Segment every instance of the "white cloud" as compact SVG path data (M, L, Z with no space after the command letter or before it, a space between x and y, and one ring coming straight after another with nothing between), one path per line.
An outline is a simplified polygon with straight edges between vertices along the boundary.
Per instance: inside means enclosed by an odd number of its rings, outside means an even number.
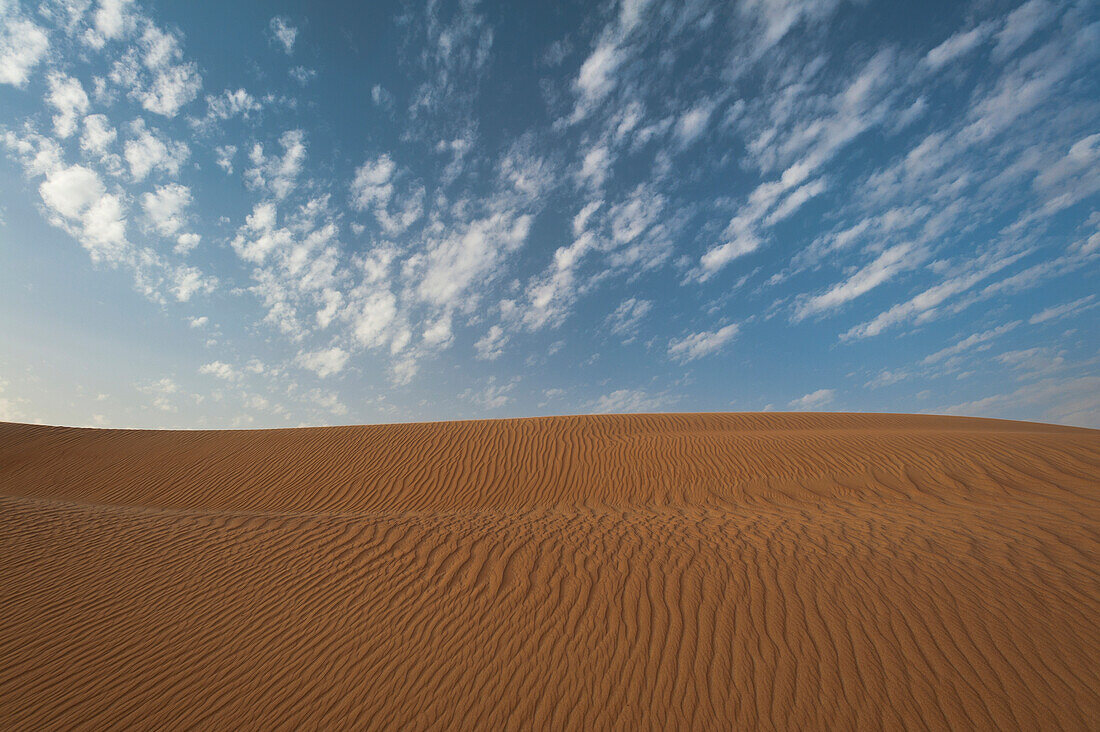
M475 347L478 359L485 360L494 360L502 355L504 347L509 339L500 325L493 325L485 335L475 343Z
M994 55L998 60L1002 60L1014 52L1036 33L1055 19L1060 11L1056 5L1048 0L1030 0L1008 14L1002 29L997 34Z
M424 343L429 346L445 347L453 340L452 325L452 317L450 313L446 313L438 318L424 329L423 336Z
M695 141L705 131L714 108L713 103L708 100L703 102L682 114L676 123L676 135L681 145L686 146Z
M211 292L216 285L216 279L205 275L196 268L171 264L150 248L135 247L126 237L127 218L123 192L110 192L97 172L83 165L67 165L62 161L60 148L54 140L33 134L21 137L8 132L2 136L5 145L20 156L27 174L32 177L43 176L44 180L38 187L50 223L64 230L80 243L94 262L126 267L132 272L137 291L157 302L164 302L164 293L169 293L184 302L197 292Z
M288 72L291 78L301 85L304 86L317 76L317 71L314 69L310 69L303 66L297 66L291 68L289 72Z
M387 234L394 235L401 233L422 216L423 208L424 190L422 186L415 186L404 196L396 201L394 181L397 175L397 166L389 155L384 154L373 160L367 160L358 168L350 190L353 205L359 210L371 211L380 225ZM395 201L397 205L397 213L391 213L389 205Z
M128 95L148 111L167 117L174 117L180 109L197 97L202 85L202 79L194 62L182 62L183 55L179 38L173 33L166 33L147 21L144 30L136 45L113 64L110 75L112 81L128 90Z
M653 0L622 0L620 7L619 24L623 33L629 33L640 24L647 9Z
M14 18L7 21L0 40L0 82L20 87L27 83L31 70L44 58L49 46L49 38L42 29L30 21L20 18Z
M310 199L294 210L280 216L278 204L271 199L257 203L230 244L241 259L254 265L252 276L255 284L250 290L259 296L267 310L264 320L297 342L309 333L302 321L307 318L315 320L319 328L327 328L337 316L349 321L357 317L361 292L345 293L340 289L352 275L340 268L341 248L338 239L339 228L330 207L330 197L326 195Z
M663 394L653 395L642 390L620 389L599 397L588 405L594 413L624 413L657 412L667 408L672 400Z
M926 365L933 364L966 351L983 346L987 348L990 342L1020 325L1020 321L1014 321L983 332L973 334L924 358L922 363Z
M169 269L170 282L169 289L179 302L188 302L192 295L199 292L208 293L214 290L217 282L215 278L205 276L198 268L187 266L179 266ZM148 256L148 252L144 251L141 255Z
M1053 349L1044 347L1035 347L1033 348L1004 352L996 357L997 361L1017 371L1022 373L1022 378L1028 379L1038 376L1048 376L1064 370L1067 365L1065 358Z
M810 411L818 409L833 402L835 397L835 391L831 389L820 389L793 400L789 403L789 407L797 411Z
M362 294L355 293L354 302L346 308L351 324L352 334L361 345L368 348L376 348L385 345L394 335L392 327L398 315L396 297L388 290L382 289L372 290L368 289Z
M27 400L17 397L3 396L10 383L6 380L0 377L0 422L16 422L24 418L25 414L21 405L25 404Z
M347 406L340 402L338 395L334 392L324 391L316 388L309 391L306 395L310 403L327 411L334 415L339 416L345 415L349 412Z
M399 386L406 385L411 382L418 370L418 365L414 357L408 356L393 363L391 370L391 382Z
M1014 390L975 400L948 406L943 411L950 414L962 414L974 416L1017 418L1023 413L1038 413L1043 420L1059 423L1100 429L1100 377L1092 376L1074 377L1052 377L1022 386Z
M490 377L487 386L481 391L466 390L460 396L465 399L476 403L483 408L488 410L499 409L514 400L510 394L514 389L516 381L498 385L494 377Z
M215 148L216 164L225 171L227 175L232 174L233 170L233 160L237 151L237 147L232 145L224 145Z
M933 71L937 71L948 64L970 53L988 38L993 30L993 23L983 23L967 31L961 31L955 34L928 52L923 60L924 64Z
M758 58L784 38L792 28L805 21L821 22L829 17L840 3L840 0L746 0L738 5L738 9L743 17L752 22L751 35L753 48L751 58Z
M57 170L48 175L46 180L39 188L43 200L50 209L68 219L77 219L100 198L105 194L105 189L97 174L93 170L80 166L72 166L66 169Z
M234 367L229 364L219 361L215 361L202 365L197 371L203 375L209 375L223 380L232 381L239 379L240 375Z
M876 53L842 89L830 98L826 112L795 120L793 124L770 126L749 144L749 150L763 171L771 170L786 160L792 161L778 178L760 183L748 196L748 201L731 220L722 241L703 253L697 269L688 275L702 283L733 260L757 250L762 244L761 226L771 226L791 215L808 200L824 191L825 185L823 178L804 185L810 175L827 163L842 149L862 134L887 119L889 94L894 91L898 66L895 52L888 49ZM791 5L782 4L796 17L807 11L802 4ZM749 4L760 12L760 3ZM790 27L784 22L775 26L785 28Z
M1029 319L1029 323L1033 325L1076 315L1099 305L1096 301L1096 295L1089 295L1073 301L1059 305L1049 307L1037 313Z
M1021 118L1050 99L1057 91L1060 83L1073 72L1076 63L1086 62L1096 55L1096 26L1089 26L1078 31L1077 36L1069 39L1057 38L1010 66L991 91L976 98L968 112L971 123L959 132L956 144L965 147L989 141L1008 129ZM1092 46L1092 51L1073 47L1077 45L1085 47Z
M103 55L72 44L85 27L61 29L59 0L32 11L49 31L42 54L21 73L4 76L6 46L0 45L0 81L35 84L37 111L27 116L60 144L38 143L33 164L46 213L85 243L99 237L99 259L138 270L139 287L186 298L211 287L200 271L172 265L203 241L188 230L191 172L245 171L251 210L246 221L210 220L211 255L228 230L268 322L295 341L290 356L323 343L355 353L378 348L399 384L460 339L455 357L497 358L505 341L515 348L524 330L560 328L579 303L595 338L630 343L655 315L667 278L702 281L728 265L735 283L714 284L685 300L716 329L745 304L774 325L898 294L859 319L845 337L864 337L907 322L922 324L987 296L975 279L993 262L962 261L995 248L1005 261L1023 251L1045 263L1055 248L1082 261L1100 246L1100 235L1074 222L1097 189L1100 137L1087 127L1075 77L1092 61L1080 8L1032 0L1010 15L978 24L996 8L980 7L939 47L903 45L865 60L881 46L854 43L838 57L817 27L843 0L743 0L728 18L703 2L670 8L643 0L621 0L596 13L606 24L559 43L555 74L537 88L554 118L575 109L572 131L559 119L514 140L489 137L475 100L490 81L483 70L495 28L465 2L452 13L429 3L427 22L404 25L403 63L413 79L398 101L379 85L371 93L369 113L401 134L389 154L353 159L342 193L326 162L307 157L303 133L264 130L234 121L271 105L264 122L308 112L307 100L279 95L290 79L272 76L266 89L218 88L190 108L177 106L203 80L183 52L183 34L158 27L135 3L90 0L79 12ZM673 333L644 344L683 364L730 347L736 326L709 333ZM182 110L207 152L192 165L170 122L132 132L118 102L164 114ZM269 53L301 53L293 26L260 21ZM998 296L1015 294L1028 278L1049 280L1087 265L1028 269L1004 281ZM168 237L150 249L125 239L136 205L140 230ZM156 80L182 68L183 92L155 96ZM713 137L715 154L688 161L677 150ZM1034 324L1079 312L1068 302L1034 314ZM305 213L302 199L330 194L333 204L326 213ZM724 77L709 100L694 79L715 71ZM869 176L880 164L906 173L879 186ZM989 75L963 68L970 60L985 60L997 45ZM88 85L66 97L61 69ZM532 364L547 350L538 335L531 339ZM87 200L65 178L86 184ZM1078 239L1078 257L1060 239ZM563 241L546 239L572 224ZM739 82L760 72L763 85ZM216 123L201 130L193 114ZM790 291L764 291L785 280ZM1027 225L995 232L1014 219ZM701 60L692 46L706 37ZM945 94L964 101L944 107Z
M900 272L916 265L926 256L926 252L910 243L903 243L886 249L875 260L853 274L846 280L837 284L822 294L804 300L796 307L793 318L797 321L818 313L834 309L864 294L874 288L888 281Z
M521 246L526 239L532 219L529 215L515 216L501 212L474 221L459 231L450 232L443 237L429 241L425 272L417 289L421 298L436 305L456 307L474 282L483 281L495 273L505 254Z
M93 27L88 29L84 37L86 43L96 49L102 48L107 41L119 39L132 30L136 24L136 19L131 9L134 0L100 0L98 7L93 16Z
M47 78L49 90L45 100L58 111L53 118L54 130L56 135L61 138L67 138L75 132L78 118L86 112L89 106L89 100L79 80L54 71Z
M824 178L817 178L791 192L765 219L765 224L770 226L789 217L809 200L823 193L827 189L827 184Z
M608 324L612 333L622 338L624 343L628 343L634 340L641 320L652 310L652 302L650 301L631 297L623 301L607 319Z
M209 95L205 98L208 107L207 116L208 120L226 120L238 116L248 119L251 114L262 109L262 104L243 88L239 88L235 90L224 90L221 95L213 96Z
M865 383L866 388L875 389L885 387L903 381L912 377L911 373L905 370L897 370L893 371L884 369L872 379Z
M617 244L628 244L639 238L647 229L658 221L665 205L665 198L645 185L638 185L626 200L611 207L608 213L611 223L612 237Z
M171 177L177 176L183 163L191 155L188 146L184 143L164 138L155 131L147 127L144 121L140 118L131 123L132 138L124 144L124 156L129 166L132 177L137 181L144 180L153 170L159 170Z
M292 53L298 32L297 28L290 25L285 17L281 16L275 16L270 22L270 28L274 38L288 55Z
M178 236L174 250L177 254L186 255L196 248L201 241L201 235L194 233L183 233Z
M54 0L53 2L43 3L37 9L40 17L48 22L52 22L59 29L70 35L74 34L78 26L83 19L93 0Z
M184 224L185 212L192 200L190 189L177 183L171 183L157 188L154 192L144 194L142 198L142 207L156 231L167 238L175 235Z
M108 153L108 149L117 138L117 131L111 126L107 117L102 114L93 114L84 118L84 131L81 137L81 148L87 152L102 157Z
M247 215L245 224L231 243L233 248L243 260L256 264L262 264L272 251L289 248L293 240L293 234L286 228L277 228L277 207L272 201L256 203L251 214Z
M572 228L574 236L579 237L586 229L589 221L594 214L599 210L603 203L603 200L595 200L587 203L575 217L572 221Z
M135 385L136 389L140 392L153 397L152 406L163 412L177 412L178 408L172 398L181 391L179 385L170 377L164 377L158 380Z
M375 105L384 109L388 109L392 107L394 102L392 94L379 84L375 84L372 88L371 93L372 100Z
M597 103L610 93L617 81L615 74L625 59L625 52L613 42L605 40L599 44L582 65L575 83L576 88L581 98L578 102L578 116L583 117Z
M988 254L983 255L957 269L955 274L942 282L923 291L905 302L900 303L881 313L871 320L852 327L840 337L844 340L865 338L879 335L886 330L910 319L926 317L946 300L969 289L979 282L1016 261L1021 257L1021 253L1008 254L995 249Z
M359 210L371 211L384 232L392 236L399 234L404 231L422 216L425 193L423 186L414 183L402 196L395 196L395 188L394 181L397 176L397 167L389 155L384 154L375 159L366 161L357 170L350 190L353 205ZM391 213L391 203L395 204L396 211Z
M300 366L316 373L319 377L324 378L341 372L349 360L350 354L340 347L334 347L327 349L305 353L300 353L295 362Z
M192 317L188 319L189 324L191 328L202 328L206 326L209 322L208 316L199 316L197 317Z
M588 150L583 159L581 168L578 174L578 181L586 183L597 189L603 185L608 175L610 163L609 149L605 146L599 145Z
M94 171L82 166L75 165L50 172L39 188L41 198L52 213L51 222L63 228L80 241L94 261L116 261L123 257L129 247L125 234L126 222L120 196L109 194L99 177Z
M283 156L265 156L263 147L260 143L255 144L249 154L249 159L253 166L245 171L245 178L249 185L255 188L267 188L279 199L285 198L297 185L297 180L302 170L306 155L305 133L299 129L284 132L279 139L284 152Z
M320 295L321 307L315 314L315 318L319 327L323 329L327 328L336 316L339 310L343 306L345 298L342 293L330 287L323 287Z
M594 236L589 232L585 232L571 244L557 249L554 254L553 262L546 272L530 281L527 288L527 301L525 310L522 315L523 322L528 329L535 330L551 325L557 326L565 317L577 294L576 271L583 257L596 246Z
M751 223L741 217L735 217L727 227L725 234L727 241L707 251L700 259L701 270L698 276L699 281L704 281L735 259L756 251L761 245L761 241L753 229Z
M1034 179L1033 186L1042 201L1041 207L1030 215L1023 218L1016 224L1018 228L1036 218L1046 218L1075 204L1100 191L1100 132L1087 136L1073 143L1064 157L1044 167Z
M671 340L668 347L669 356L683 364L720 351L725 345L735 337L739 329L738 324L730 324L716 331L710 332L706 331L690 334L681 338Z

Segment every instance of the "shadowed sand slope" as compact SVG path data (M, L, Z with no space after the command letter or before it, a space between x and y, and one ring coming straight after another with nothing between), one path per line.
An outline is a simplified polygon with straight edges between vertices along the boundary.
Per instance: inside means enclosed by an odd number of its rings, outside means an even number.
M6 728L457 728L1100 729L1100 432L1035 424L897 415L708 414L577 417L261 431L115 431L0 424L0 727Z

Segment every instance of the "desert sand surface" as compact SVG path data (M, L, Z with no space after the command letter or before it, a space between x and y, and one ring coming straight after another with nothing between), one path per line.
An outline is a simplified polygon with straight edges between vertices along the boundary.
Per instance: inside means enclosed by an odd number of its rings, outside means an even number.
M0 424L0 727L7 729L688 729L1100 729L1100 431L1027 423L923 416L826 414L687 414L571 417L255 431L126 431Z

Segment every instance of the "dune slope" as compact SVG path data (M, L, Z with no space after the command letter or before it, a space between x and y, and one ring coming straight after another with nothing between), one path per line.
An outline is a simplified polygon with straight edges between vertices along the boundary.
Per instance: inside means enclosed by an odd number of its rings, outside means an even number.
M1035 424L903 415L714 414L603 416L261 431L115 431L0 424L0 728L353 728L603 729L1100 728L1100 432Z

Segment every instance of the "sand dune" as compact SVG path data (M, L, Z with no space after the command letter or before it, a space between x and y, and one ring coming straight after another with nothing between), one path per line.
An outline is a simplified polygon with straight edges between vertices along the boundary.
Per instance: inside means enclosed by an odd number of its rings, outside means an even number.
M7 729L137 728L818 729L1100 729L1100 431L962 418L875 415L714 414L583 417L260 431L122 431L0 424L0 727Z

